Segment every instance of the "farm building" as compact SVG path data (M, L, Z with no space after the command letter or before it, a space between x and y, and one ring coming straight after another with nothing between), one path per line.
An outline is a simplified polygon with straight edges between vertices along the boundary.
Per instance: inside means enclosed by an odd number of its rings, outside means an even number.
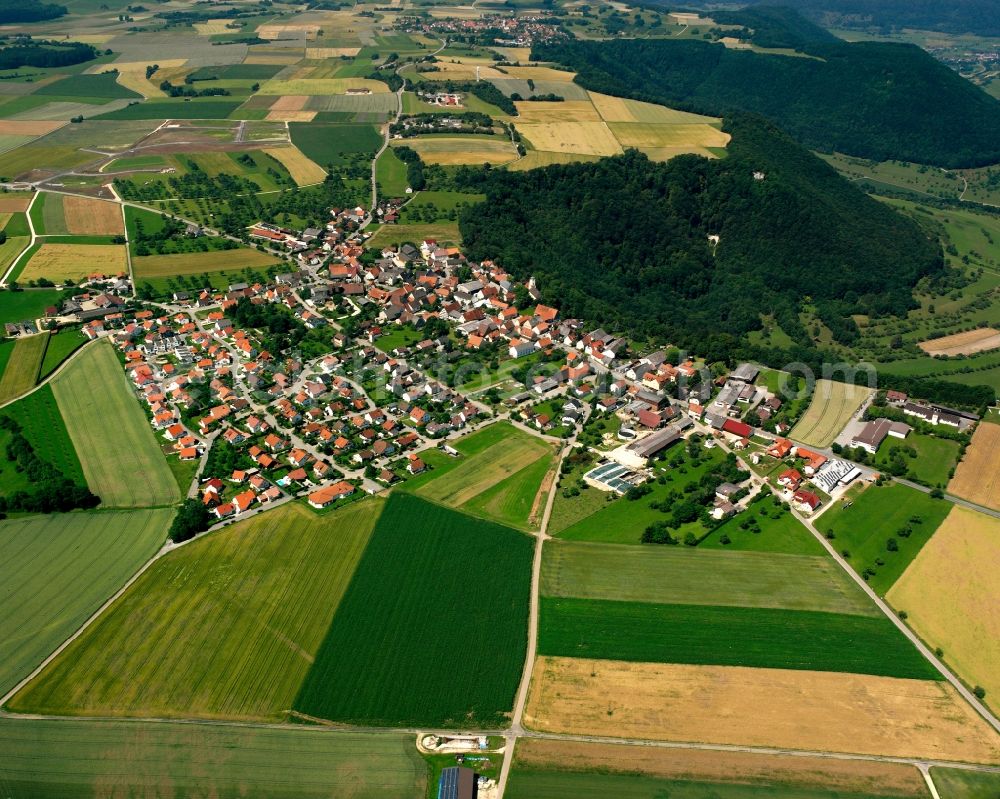
M624 466L635 469L645 468L648 463L648 459L654 456L681 438L680 431L675 427L670 426L624 446L619 447L610 453L611 458Z
M474 799L478 794L478 781L475 772L467 768L454 766L442 769L438 792L438 799Z
M619 494L623 494L644 479L628 468L617 462L612 461L601 464L587 472L583 478L584 482L602 491L613 491Z
M912 430L910 426L901 422L897 422L886 419L877 419L867 423L861 432L852 439L852 446L861 447L870 453L875 454L887 436L892 436L896 438L905 439Z

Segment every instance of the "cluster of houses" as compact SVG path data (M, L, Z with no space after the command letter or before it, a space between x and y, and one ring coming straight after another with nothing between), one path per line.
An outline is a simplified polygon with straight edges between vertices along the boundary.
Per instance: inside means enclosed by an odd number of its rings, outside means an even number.
M544 12L520 15L487 14L476 18L460 18L400 17L395 27L406 32L428 34L439 38L443 35L462 38L485 39L477 43L509 47L529 47L536 43L554 42L568 38L566 32Z

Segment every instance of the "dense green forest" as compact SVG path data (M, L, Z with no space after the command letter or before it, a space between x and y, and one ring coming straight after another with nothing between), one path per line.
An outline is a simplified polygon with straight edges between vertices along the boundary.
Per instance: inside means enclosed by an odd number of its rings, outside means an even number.
M40 21L59 17L67 13L67 8L61 5L50 3L37 2L37 0L0 0L0 23L16 23Z
M21 40L17 44L0 47L0 69L14 69L24 66L44 68L63 67L86 62L97 57L97 50L91 45L77 42L32 41L25 42Z
M643 40L575 41L536 47L532 58L561 62L579 72L575 81L590 90L651 101L686 110L721 116L749 110L769 117L808 147L880 160L898 159L955 168L985 165L1000 162L1000 103L916 46L891 43L805 42L802 25L794 35L812 58L762 54L697 40ZM781 27L771 17L767 36L781 36Z
M817 21L833 26L856 27L878 27L887 32L901 28L910 28L936 30L952 33L973 33L985 36L1000 36L1000 14L995 0L781 0L783 4L801 11Z
M911 288L920 277L945 273L940 249L915 223L869 198L763 118L743 115L727 121L726 128L733 136L727 159L712 161L696 156L682 156L665 163L653 163L637 151L591 163L553 166L521 173L463 170L456 177L470 190L486 193L488 201L465 210L459 221L466 249L472 259L493 258L522 278L536 275L547 300L557 303L565 314L600 321L638 336L664 337L698 352L717 334L735 340L761 325L761 314L773 315L804 346L810 341L798 318L799 303L808 296L840 340L849 344L858 334L849 314L903 314L913 306ZM720 236L716 247L708 237Z

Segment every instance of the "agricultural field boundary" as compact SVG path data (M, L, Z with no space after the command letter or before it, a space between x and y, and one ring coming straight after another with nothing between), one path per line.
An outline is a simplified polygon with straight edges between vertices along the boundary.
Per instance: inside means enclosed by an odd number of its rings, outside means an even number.
M30 235L27 244L17 257L12 261L10 266L0 281L0 287L6 287L14 274L18 274L22 267L21 262L28 253L32 252L38 237L35 230L31 214L33 207L38 198L42 193L36 191L33 196L25 212Z

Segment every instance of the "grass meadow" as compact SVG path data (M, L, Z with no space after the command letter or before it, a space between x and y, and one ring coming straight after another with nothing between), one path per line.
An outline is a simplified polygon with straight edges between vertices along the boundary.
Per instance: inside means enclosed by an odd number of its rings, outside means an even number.
M6 794L12 798L53 799L112 796L230 797L256 795L277 799L419 799L426 789L426 765L414 746L412 736L389 734L333 733L321 730L260 728L192 724L101 722L86 720L35 720L6 718L0 721L0 749L4 754L0 777Z
M933 767L931 774L941 799L996 799L1000 794L1000 773L978 772L954 768Z
M21 424L23 433L33 447L40 458L56 467L67 477L80 485L86 485L81 464L58 407L50 385L44 385L10 405L1 412L8 414ZM2 472L0 483L9 490L11 474Z
M550 597L570 597L616 601L790 609L874 616L878 612L866 596L831 558L755 552L724 552L683 547L639 547L624 545L554 541L547 542L543 552L541 594Z
M48 332L17 338L9 359L0 377L0 402L6 402L19 396L34 387L37 381L49 338Z
M57 289L33 289L20 291L0 291L0 323L18 321L37 318L44 314L45 309L52 305L58 305L62 292Z
M73 353L89 340L78 328L67 328L51 334L40 369L39 379L45 378Z
M846 550L848 560L860 574L869 569L868 582L877 593L885 595L944 520L952 506L944 500L935 500L925 493L894 483L889 485L853 488L816 521L816 527L830 539L833 546L843 554ZM896 542L896 551L890 551L889 538ZM908 528L910 532L905 535L900 533Z
M736 666L842 672L935 680L939 675L887 618L767 608L722 607L543 597L541 601L538 652L544 655L630 661Z
M292 143L308 158L324 169L329 164L339 165L345 162L352 154L363 154L369 158L380 148L382 140L375 126L370 124L304 123L290 123L289 127Z
M51 381L52 390L78 455L90 490L100 497L105 507L148 507L172 504L180 499L178 488L152 430L138 403L110 344L101 342L79 356Z
M524 661L533 545L531 538L502 526L485 522L404 493L391 496L293 707L304 716L361 724L481 727L502 724L511 709Z
M949 481L949 473L956 463L960 447L959 443L955 441L913 432L904 440L888 437L879 449L874 460L874 467L885 469L891 459L893 452L897 450L907 451L911 448L917 453L915 458L904 458L909 465L907 476L914 480L927 485L945 487Z
M4 612L0 617L0 648L5 652L0 664L0 693L4 693L22 679L73 632L153 554L164 540L173 512L168 509L134 511L96 512L42 515L0 522L0 557L8 570L3 592Z
M368 542L381 502L374 499L319 517L300 504L289 504L191 543L158 561L107 613L10 703L12 708L79 715L95 715L285 720L301 683L310 670L335 611Z

